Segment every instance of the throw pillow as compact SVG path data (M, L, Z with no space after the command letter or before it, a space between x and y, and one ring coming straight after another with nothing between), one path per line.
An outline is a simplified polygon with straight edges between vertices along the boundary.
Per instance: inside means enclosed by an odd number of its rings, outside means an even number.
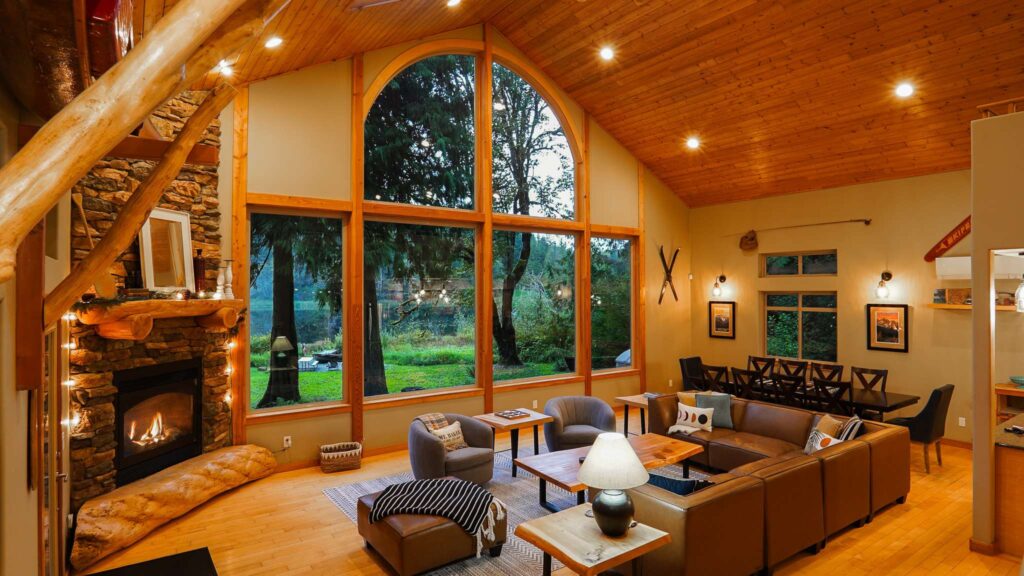
M449 452L468 447L464 439L460 422L457 421L445 427L429 431L441 440L444 445L446 451Z
M838 437L843 426L843 422L829 415L823 415L814 429L834 437Z
M731 415L731 396L725 393L708 392L696 394L696 403L698 408L710 408L714 409L712 426L730 429L734 427Z
M679 479L651 474L649 479L648 484L667 490L678 495L686 495L691 494L706 487L713 485L713 483L706 480L688 479Z
M860 417L855 415L848 419L847 421L840 430L836 437L844 441L852 439L856 437L863 423Z
M811 454L823 449L843 442L843 440L841 440L816 429L811 432L804 450L806 454Z
M679 432L690 434L699 430L712 431L713 427L713 418L714 408L709 408L705 409L692 407L679 403L678 408L676 424L672 426L668 429L668 433Z
M685 405L693 407L697 407L696 400L696 392L677 392L678 402Z

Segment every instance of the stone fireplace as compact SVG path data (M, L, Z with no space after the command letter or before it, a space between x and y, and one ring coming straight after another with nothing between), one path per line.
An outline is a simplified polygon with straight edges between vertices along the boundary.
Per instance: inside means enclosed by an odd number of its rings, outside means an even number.
M118 371L113 374L113 383L118 391L115 403L115 425L116 443L115 456L116 484L120 486L202 453L202 358L190 360L167 363Z

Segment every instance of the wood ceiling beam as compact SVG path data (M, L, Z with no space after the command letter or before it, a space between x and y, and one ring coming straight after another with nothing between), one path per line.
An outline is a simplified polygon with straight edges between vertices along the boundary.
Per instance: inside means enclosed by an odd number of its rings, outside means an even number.
M104 157L112 157L156 161L160 160L172 145L172 141L136 136L129 136L115 145ZM210 166L219 166L219 147L197 143L192 149L186 161L187 164ZM39 130L39 126L19 125L18 130L18 137L19 147L24 147Z

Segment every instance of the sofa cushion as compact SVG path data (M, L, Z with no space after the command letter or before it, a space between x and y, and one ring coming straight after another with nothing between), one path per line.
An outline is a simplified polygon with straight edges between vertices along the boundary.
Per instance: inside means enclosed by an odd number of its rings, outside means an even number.
M748 402L741 423L736 427L737 431L780 440L802 447L806 441L811 427L814 416L813 412L759 402Z
M493 451L489 448L479 448L467 447L447 453L445 459L445 467L447 472L456 472L492 463L493 461Z
M562 446L569 447L588 446L593 444L597 437L605 431L593 426L584 424L572 424L564 427L561 437Z
M832 446L842 443L844 441L817 429L813 429L804 448L805 454L811 454Z
M696 403L698 408L710 408L714 410L712 417L712 423L715 428L723 428L734 429L731 413L731 398L730 394L709 392L696 395Z
M677 392L678 403L693 407L697 407L696 398L697 392Z
M710 431L713 429L714 408L698 408L689 406L679 403L677 406L677 418L675 424L668 429L669 433L680 431L688 434L699 430Z
M744 432L738 432L734 434L709 442L709 465L717 469L728 470L764 458L771 458L795 451L802 451L802 446L775 438Z
M843 421L835 418L828 414L824 414L820 418L816 418L814 429L833 437L838 437L840 431L844 425Z
M441 440L447 452L451 452L468 447L468 445L465 441L461 427L461 423L456 421L448 425L440 428L433 429L427 428L432 434Z

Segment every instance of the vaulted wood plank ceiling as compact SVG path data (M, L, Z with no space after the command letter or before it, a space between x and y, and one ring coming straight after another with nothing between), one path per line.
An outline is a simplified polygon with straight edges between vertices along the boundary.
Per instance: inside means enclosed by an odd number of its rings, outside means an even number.
M467 0L451 9L441 0L409 0L353 11L354 0L294 0L264 37L280 36L285 43L273 52L256 45L239 56L234 68L240 80L248 81L485 21L495 25L691 206L696 206L968 168L970 164L969 122L978 117L975 106L1024 94L1024 0L793 1L789 0ZM146 0L143 19L152 23L174 0ZM917 92L907 100L895 97L892 90L901 81L912 82ZM691 152L683 143L691 134L701 138L701 149ZM596 55L602 46L614 47L615 57L607 62Z

